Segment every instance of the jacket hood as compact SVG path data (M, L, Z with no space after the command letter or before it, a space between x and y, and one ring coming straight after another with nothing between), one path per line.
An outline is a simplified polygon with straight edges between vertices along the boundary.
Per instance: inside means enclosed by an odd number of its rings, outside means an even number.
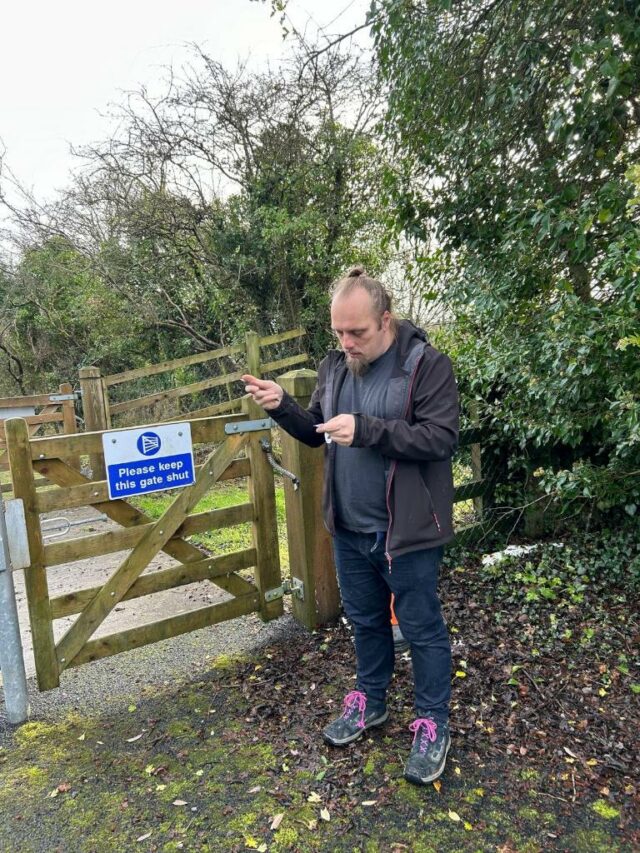
M400 363L406 368L406 363L416 346L421 346L421 352L424 344L429 344L427 333L408 320L398 320L397 327L396 341L397 343Z

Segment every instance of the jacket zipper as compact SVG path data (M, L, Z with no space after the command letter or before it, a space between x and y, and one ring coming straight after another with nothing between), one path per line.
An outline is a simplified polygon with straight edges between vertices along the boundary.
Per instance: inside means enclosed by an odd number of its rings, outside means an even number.
M387 532L385 554L388 564L390 575L392 564L392 557L389 551L389 542L393 519L389 498L393 479L397 466L397 460L394 460L389 475L386 496L386 501L389 518L389 522ZM412 392L415 379L419 367L423 357L418 360L411 376L403 418L406 420L409 410ZM436 518L436 523L439 529L438 523Z

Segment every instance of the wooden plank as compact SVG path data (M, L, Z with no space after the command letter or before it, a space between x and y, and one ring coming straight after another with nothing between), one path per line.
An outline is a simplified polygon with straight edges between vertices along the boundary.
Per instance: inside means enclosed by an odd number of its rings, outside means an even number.
M110 405L110 411L112 415L136 409L150 406L158 402L179 398L186 395L193 394L235 381L240 379L245 371L239 371L234 373L208 378L192 384L155 393L138 398Z
M298 328L296 329L290 330L283 332L260 338L259 341L260 347L265 347L274 344L279 343L299 337L304 336L307 331L303 328Z
M242 396L223 403L216 404L199 409L193 411L179 416L174 419L177 421L186 420L192 418L210 417L225 413L240 411L242 404Z
M22 418L29 425L37 425L39 426L46 423L62 423L64 419L62 412L56 412L52 413L42 413L35 415L26 416ZM0 435L4 435L4 426L5 420L0 417Z
M86 482L82 485L65 488L55 488L39 492L36 498L36 505L38 512L42 513L88 506L97 506L109 500L107 481L103 480ZM233 461L221 476L220 480L234 479L249 476L250 472L250 464L248 459L239 459ZM45 473L49 470L52 460L37 460L33 462L34 470ZM36 488L51 484L51 481L45 478L35 480ZM12 491L12 484L8 484L2 487L3 491ZM200 470L201 466L196 466L196 472Z
M480 497L488 493L491 487L487 481L483 480L473 481L456 487L454 491L454 503Z
M470 445L476 443L481 443L486 436L486 431L480 427L469 427L471 428L466 428L460 431L459 438L459 446L461 447Z
M272 372L286 368L309 361L309 356L305 354L301 354L262 364L261 368L263 375Z
M124 500L117 500L104 503L100 505L100 510L113 520L127 528L153 523L152 519ZM60 460L53 460L47 464L53 481L59 486L84 485L91 481L78 471ZM171 539L162 549L170 556L183 563L199 562L206 554L195 545L183 539ZM218 578L214 582L223 589L233 595L244 595L253 590L253 585L236 575ZM246 463L250 460L241 460Z
M229 436L225 442L212 452L199 472L194 485L182 490L163 514L149 529L116 571L63 636L57 646L58 665L66 665L74 659L88 639L109 614L152 559L167 543L183 522L185 517L215 482L247 440L247 434Z
M44 558L44 546L36 502L36 493L33 470L30 457L28 427L23 419L16 418L7 420L6 425L14 497L23 500L31 565L24 572L38 684L41 691L59 686L59 671L56 658L48 586Z
M102 452L102 438L103 432L89 432L73 435L37 438L31 440L31 456L32 460L56 459L65 458L74 454L96 454ZM197 419L190 420L193 444L204 443L215 443L223 441L226 436L224 430L225 425L243 420L242 414L231 414L218 417ZM149 424L146 428L153 429L154 424Z
M69 399L62 402L63 424L63 432L67 435L78 433L75 411L74 399ZM69 383L64 383L59 386L60 395L71 396L73 393L73 386ZM72 455L66 460L71 466L81 469L81 458L77 455Z
M46 544L44 548L45 563L47 567L64 564L92 557L126 550L135 547L153 522L132 527L108 531ZM252 521L255 514L252 503L245 503L223 509L200 513L188 516L172 538L181 538L210 530L220 529Z
M11 408L31 406L35 407L42 406L54 406L59 407L61 403L57 403L51 400L52 394L40 394L36 395L13 397L8 397L0 398L0 408Z
M76 666L108 656L197 630L254 612L259 608L259 595L257 590L227 601L174 616L151 624L128 630L87 642L75 658L67 665Z
M211 558L158 571L140 576L123 597L122 601L129 600L164 591L193 583L204 581L254 566L256 559L256 550L252 548ZM100 591L101 587L94 587L59 596L51 600L53 619L66 617L81 612Z
M252 526L253 542L258 555L255 576L261 599L261 616L265 621L283 615L283 602L281 598L267 603L264 598L266 591L280 586L281 582L274 475L265 453L260 446L260 440L265 437L265 433L261 431L248 434L248 453L251 463L251 475L249 479L249 494L255 509L255 516ZM247 417L251 419L263 417L263 409L247 397L244 402L244 410Z
M104 380L107 387L140 378L152 376L178 368L195 365L219 358L236 354L244 351L244 345L233 345L194 355L165 361L146 367L134 369L105 377Z

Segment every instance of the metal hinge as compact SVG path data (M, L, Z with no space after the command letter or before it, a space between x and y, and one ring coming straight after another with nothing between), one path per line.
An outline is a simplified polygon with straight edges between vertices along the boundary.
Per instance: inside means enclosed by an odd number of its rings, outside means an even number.
M225 434L230 435L254 431L259 431L273 428L277 425L275 421L270 418L265 418L261 419L231 423L226 424L224 428Z
M49 396L49 401L53 403L63 402L68 401L75 401L80 399L81 395L81 391L77 391L72 393L66 394L54 394Z
M282 598L285 594L289 594L300 600L304 600L304 582L296 577L282 581L282 585L278 587L265 592L265 601L270 602Z

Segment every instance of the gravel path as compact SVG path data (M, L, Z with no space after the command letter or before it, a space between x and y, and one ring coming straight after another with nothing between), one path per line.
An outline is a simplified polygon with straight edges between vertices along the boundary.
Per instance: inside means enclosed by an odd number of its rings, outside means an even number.
M58 719L70 710L85 711L99 709L108 701L112 709L119 702L125 707L135 701L144 686L161 684L206 670L208 660L221 654L232 654L250 650L275 639L304 630L288 614L266 625L254 614L65 671L61 677L61 687L45 693L38 693L34 677L35 671L23 573L16 571L15 582L26 668L29 682L32 719ZM222 601L230 596L209 582L200 582L117 605L94 636L101 636ZM119 552L48 569L50 597L74 590L98 585L113 573L128 552ZM116 523L100 521L97 513L90 508L65 512L66 519L85 522L73 527L64 535L47 541L59 541L117 528ZM145 571L153 572L176 563L162 552ZM0 686L0 743L10 728L6 721L3 692ZM76 616L55 621L54 630L56 640L64 633Z

